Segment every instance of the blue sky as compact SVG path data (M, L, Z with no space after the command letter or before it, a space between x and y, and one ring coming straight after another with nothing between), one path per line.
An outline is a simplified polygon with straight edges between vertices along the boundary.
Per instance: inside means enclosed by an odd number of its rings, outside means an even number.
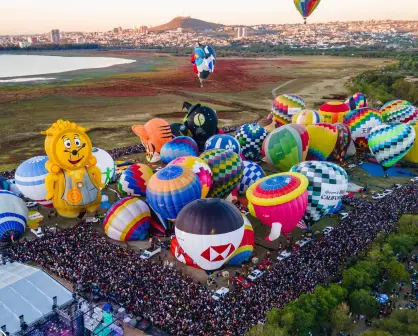
M56 28L66 31L106 31L118 26L129 28L135 25L156 25L164 23L176 16L190 16L204 20L226 24L292 23L302 22L299 14L294 7L293 0L203 0L199 1L185 0L20 0L12 1L2 0L0 7L0 34L18 34L41 33ZM418 19L418 5L417 0L323 0L308 22L347 21L377 19L400 19L409 20Z

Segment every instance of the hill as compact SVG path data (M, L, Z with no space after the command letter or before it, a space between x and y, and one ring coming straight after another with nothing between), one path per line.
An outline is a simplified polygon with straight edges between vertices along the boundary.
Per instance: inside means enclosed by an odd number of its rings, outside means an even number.
M216 30L224 25L209 22L189 17L177 17L167 23L159 26L150 28L149 31L156 31L175 30L178 28L197 30L204 30L209 29Z

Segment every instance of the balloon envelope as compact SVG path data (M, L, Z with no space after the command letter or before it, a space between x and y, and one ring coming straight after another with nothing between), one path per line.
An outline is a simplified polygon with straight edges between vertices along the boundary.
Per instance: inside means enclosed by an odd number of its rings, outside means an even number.
M383 118L385 123L408 123L418 121L418 110L415 106L409 105L400 105L395 107L394 107L384 113L384 118Z
M116 166L115 162L111 156L108 152L104 150L99 148L93 147L92 152L92 154L96 157L97 161L97 166L100 170L102 174L102 183L106 185L107 185L114 180L116 173Z
M380 109L381 115L384 121L386 117L386 114L390 112L393 109L399 106L411 105L411 103L405 100L393 100L384 104Z
M253 228L250 222L247 217L243 214L244 224L244 233L243 238L240 245L236 251L230 256L226 263L227 265L236 266L241 266L245 262L249 261L252 255L254 249L255 241L255 236Z
M374 127L382 124L382 119L379 111L375 109L366 107L364 108L353 110L348 113L347 114L344 119L344 123L350 128L352 138L359 149L364 150L368 148L367 138L370 130Z
M346 100L345 103L346 104L349 106L350 110L354 110L366 107L368 106L367 98L364 94L360 93L356 93L351 97Z
M27 224L28 218L28 209L24 201L13 193L9 191L4 190L0 190L0 241L4 241L17 240L24 232Z
M240 144L237 139L230 135L224 134L218 134L211 137L206 141L204 150L207 151L213 149L218 149L231 150L238 154L240 154L241 150L240 148Z
M198 148L196 142L192 138L185 136L179 136L168 142L163 145L160 152L161 160L164 164L168 164L175 159L185 156L198 156Z
M342 102L336 101L332 101L322 105L319 110L319 112L323 117L324 123L326 123L333 124L338 122L342 123L344 120L345 115L350 111L350 109L348 105Z
M418 163L418 143L417 139L418 135L418 123L417 121L413 127L415 131L416 137L414 143L414 144L410 150L407 153L404 158L405 161L413 163Z
M256 160L261 152L262 145L264 140L267 136L267 132L265 128L256 123L246 124L237 129L236 134L236 138L239 143L241 148L241 152L247 160Z
M293 116L292 121L293 124L298 124L304 126L306 126L318 123L323 122L323 118L322 115L320 115L318 111L314 110L303 110L298 112Z
M260 179L265 177L265 174L262 168L256 163L249 161L243 161L243 167L244 167L242 176L238 184L238 192L242 194L245 194L249 187Z
M137 196L145 196L146 194L147 185L149 181L153 175L153 170L148 166L144 164L133 164L123 172L119 179L117 190L124 195Z
M306 128L309 134L309 148L307 158L309 160L325 161L330 156L334 149L337 142L338 134L337 129L334 125L323 123L319 123L314 125L310 125Z
M298 112L305 109L305 103L302 97L292 94L285 94L277 97L273 100L272 112L273 114L273 121L279 126L291 123L293 115Z
M346 156L352 139L351 138L351 132L347 125L341 123L337 123L333 125L336 127L337 131L337 141L333 151L331 155L332 158L337 161L342 161L342 159Z
M294 4L296 8L305 20L305 24L306 23L306 19L313 13L319 4L321 0L294 0Z
M217 133L218 129L218 118L215 110L205 106L197 105L190 106L188 113L185 119L185 124L192 134L194 139L197 143L199 150L203 152L206 140Z

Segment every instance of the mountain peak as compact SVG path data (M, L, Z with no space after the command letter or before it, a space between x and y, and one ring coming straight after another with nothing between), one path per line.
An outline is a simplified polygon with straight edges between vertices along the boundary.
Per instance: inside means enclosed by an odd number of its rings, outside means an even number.
M156 31L175 30L179 28L195 30L203 30L210 29L215 30L223 26L223 25L192 18L189 16L184 17L180 16L175 18L169 22L165 24L151 28L150 31Z

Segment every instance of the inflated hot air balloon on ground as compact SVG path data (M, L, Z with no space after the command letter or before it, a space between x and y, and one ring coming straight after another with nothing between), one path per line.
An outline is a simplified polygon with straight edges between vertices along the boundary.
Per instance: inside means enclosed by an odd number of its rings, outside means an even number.
M405 124L398 124L396 125L382 125L374 127L369 134L368 141L370 150L380 164L384 167L390 167L394 165L404 157L409 151L413 147L416 136L415 130L411 125Z
M198 148L196 142L190 137L185 136L181 136L173 139L163 145L160 152L161 161L165 164L169 163L175 159L185 156L198 156Z
M304 19L304 24L308 23L307 22L307 19L315 10L319 4L321 0L294 0L294 3L297 9Z
M247 217L243 214L244 224L244 233L242 241L237 250L230 256L226 262L227 265L234 266L241 266L245 262L250 260L254 249L255 241L255 236L253 228L250 222Z
M27 224L28 218L28 209L24 201L12 192L4 190L0 190L0 241L9 241L13 240L16 241L24 232Z
M345 194L348 187L348 176L344 169L337 165L329 162L307 161L292 167L291 171L306 176L309 181L309 184L307 189L308 195L308 203L304 217L305 223L310 225L319 220L335 207Z
M213 149L201 154L200 158L204 160L209 166L212 172L213 182L212 187L208 195L210 197L224 198L236 187L240 180L243 172L243 166L242 161L239 155L232 151L228 151L221 149Z
M108 210L103 225L105 234L112 239L119 241L132 241L143 240L147 238L149 229L151 224L151 216L149 207L146 203L134 197L128 197L119 200Z
M244 195L249 187L260 179L265 177L265 174L262 168L256 163L249 161L243 161L243 165L244 167L242 176L238 184L238 192Z
M305 212L308 200L307 194L308 180L305 176L297 173L282 173L269 176L259 180L248 188L246 195L248 202L248 208L252 216L256 217L264 224L271 227L270 235L264 239L269 241L273 241L280 237L280 233L288 234L293 231Z
M411 105L411 103L405 100L393 100L384 104L380 109L381 115L384 120L385 120L386 114L387 113L391 111L393 109L399 106Z
M123 172L119 179L117 188L120 193L124 195L135 196L146 196L146 191L147 185L153 174L152 168L144 164L133 164Z
M268 163L284 172L288 171L292 166L302 161L304 152L302 151L306 147L306 142L309 141L309 137L302 137L298 131L294 126L302 128L304 126L298 125L286 125L278 128L268 135L263 144L263 152Z
M302 143L302 161L305 161L308 153L309 145L309 134L304 126L296 124L289 124L288 126L294 129L299 133Z
M193 70L197 75L200 81L201 87L203 87L203 81L208 78L210 74L214 72L215 67L216 63L216 55L215 51L212 46L206 45L201 45L199 42L199 46L195 48L193 53L191 57L191 62L193 65Z
M277 126L285 125L292 122L292 117L298 112L305 109L305 103L302 97L292 94L284 94L277 97L273 100L272 110L273 116L273 120Z
M197 143L199 150L203 152L206 140L212 136L218 133L218 119L216 111L206 106L201 106L200 104L194 105L184 101L183 108L188 108L188 112L185 118L185 126L191 131L193 138Z
M373 127L377 126L382 124L382 119L379 111L375 109L366 107L367 108L363 108L350 111L344 118L344 122L350 129L352 138L357 147L361 150L364 150L368 148L367 138L370 131Z
M418 122L416 122L413 126L416 136L414 143L414 144L410 150L407 153L404 158L405 161L413 163L418 163Z
M96 157L97 161L97 166L100 170L102 174L102 184L107 185L114 180L116 173L116 166L115 162L111 156L108 152L104 150L99 148L93 147L92 152L95 157Z
M148 183L146 193L148 204L164 218L172 221L176 220L177 216L182 208L194 200L202 198L202 189L200 181L191 169L177 165L169 165L152 176Z
M193 201L183 208L178 217L175 226L175 234L179 244L184 251L200 267L205 270L214 270L220 268L239 247L242 241L245 229L243 216L237 208L231 204L221 199L203 199Z
M206 141L204 150L206 151L214 149L218 149L231 150L238 154L240 154L241 150L240 148L240 144L237 139L230 135L224 134L218 134L211 137Z
M368 105L367 98L364 94L360 93L356 93L351 97L346 100L345 103L346 104L349 106L350 110L355 110L367 107Z
M331 154L336 146L338 135L337 127L333 125L325 123L317 123L319 124L311 125L306 127L307 131L309 134L309 148L307 158L307 160L325 161Z
M174 164L182 166L191 169L195 173L199 180L201 184L202 188L202 194L201 198L205 198L209 192L210 189L213 183L212 172L209 166L205 161L198 157L184 156L186 157L181 157L172 161L170 165Z
M267 130L263 127L256 123L252 123L250 124L246 124L237 129L236 134L236 138L240 144L241 150L242 155L248 160L254 160L258 159L262 146L264 140L267 136Z
M345 157L349 148L351 141L351 134L350 130L347 125L346 125L342 123L337 123L332 126L335 126L337 130L337 141L333 151L332 150L331 157L332 159L338 161L342 161Z
M192 137L192 135L189 129L182 123L172 123L171 125L170 123L170 128L173 135L173 137L186 136Z
M45 183L45 179L48 173L45 165L48 160L48 156L37 156L24 161L17 169L15 175L15 183L17 187L24 196L29 199L44 206L48 207L52 207L52 200L45 200L47 195L47 191Z
M345 115L350 111L350 109L348 105L342 102L336 101L332 101L322 105L319 110L319 113L322 115L324 123L326 123L333 124L338 122L341 123L345 120L344 119Z
M179 244L177 239L174 235L174 237L171 241L170 249L173 256L180 262L189 266L191 266L200 269L200 268L193 260L183 249Z
M10 184L5 178L1 177L0 178L0 190L12 191L11 190L11 186Z
M166 142L170 141L173 137L170 126L164 119L154 118L149 121L144 125L136 125L132 126L132 129L135 134L140 137L141 142L145 148L146 152L146 158L148 162L153 163L160 161L160 151L162 147Z
M395 107L394 107L389 110L385 112L383 119L384 123L408 123L418 121L418 110L415 106L409 105L400 105Z
M323 118L319 113L318 111L314 110L303 110L298 112L293 116L292 121L293 124L298 124L306 127L306 126L318 123L323 122Z

